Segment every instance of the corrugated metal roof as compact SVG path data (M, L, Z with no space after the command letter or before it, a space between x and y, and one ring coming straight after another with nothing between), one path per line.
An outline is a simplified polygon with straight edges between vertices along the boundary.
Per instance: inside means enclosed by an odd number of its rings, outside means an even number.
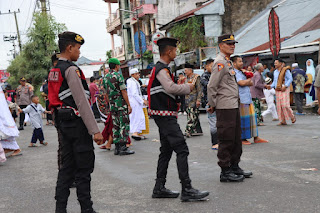
M319 0L283 0L275 10L279 17L280 23L280 38L291 36L295 32L302 27L319 14L320 8ZM269 4L268 8L260 13L246 24L245 26L235 33L237 42L240 42L236 46L235 53L242 53L252 49L269 41L268 24L268 18L271 7L277 4L282 1L276 0Z
M281 47L283 47L300 44L312 42L320 38L320 29L315 30L301 33L289 39L284 41L281 43Z

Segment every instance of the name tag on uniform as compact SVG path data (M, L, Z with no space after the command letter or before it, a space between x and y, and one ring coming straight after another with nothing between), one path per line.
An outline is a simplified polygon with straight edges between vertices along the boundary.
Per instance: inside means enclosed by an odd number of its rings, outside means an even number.
M53 82L57 82L59 81L60 69L52 69L49 74L48 77L48 81Z

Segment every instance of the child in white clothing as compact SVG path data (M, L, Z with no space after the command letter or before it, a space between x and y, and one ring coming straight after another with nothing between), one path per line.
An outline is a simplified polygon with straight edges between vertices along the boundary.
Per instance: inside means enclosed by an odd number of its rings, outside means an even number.
M273 87L272 89L268 90L269 89L264 89L263 91L266 99L267 105L268 106L267 110L262 113L263 118L264 117L268 114L271 113L273 118L273 121L277 121L278 119L277 110L274 101L275 91ZM272 83L272 79L268 77L265 80L265 82L269 85L273 84Z

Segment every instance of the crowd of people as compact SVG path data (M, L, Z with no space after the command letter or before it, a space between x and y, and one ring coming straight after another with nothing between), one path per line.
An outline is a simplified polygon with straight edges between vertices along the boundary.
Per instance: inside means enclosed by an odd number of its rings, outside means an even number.
M241 56L232 56L236 42L232 34L220 36L218 40L220 52L216 58L207 60L204 67L205 71L201 76L193 72L194 64L185 64L184 73L180 73L176 83L168 65L176 56L177 40L172 38L164 38L157 41L160 53L160 60L153 69L146 85L142 84L139 70L134 68L129 71L130 77L125 80L120 72L120 61L114 57L108 60L109 68L101 78L91 77L89 85L80 68L72 62L78 59L84 40L80 35L70 32L65 32L59 35L59 48L61 53L52 55L53 66L40 90L46 104L45 108L42 107L38 96L34 94L34 88L24 77L20 77L20 84L15 91L10 86L0 92L0 108L4 113L0 113L0 162L6 161L6 153L11 152L11 156L22 155L21 150L15 139L24 128L26 114L34 131L28 147L37 147L37 140L44 146L48 145L44 138L42 116L43 112L47 114L47 125L55 125L58 136L58 164L59 170L56 191L56 212L65 212L70 188L74 184L78 190L78 198L83 212L93 212L90 190L90 175L93 171L94 163L93 139L102 149L111 150L114 143L114 155L124 156L136 153L129 148L133 141L146 140L149 133L149 118L153 118L159 130L161 146L152 198L176 198L181 193L169 190L165 187L168 164L174 151L177 155L177 166L182 187L181 194L181 201L200 200L208 196L209 192L197 190L191 184L188 166L189 150L185 139L203 135L199 117L201 107L206 109L211 138L211 149L218 151L218 164L221 168L220 182L241 181L252 176L252 172L241 169L239 165L242 152L242 145L251 145L250 139L253 138L253 143L268 143L268 140L259 137L258 127L264 126L264 118L271 113L273 121L279 121L278 125L287 125L287 119L295 124L296 118L290 106L290 90L291 84L297 109L296 115L304 115L302 106L306 98L306 105L312 105L317 95L320 96L320 65L315 68L311 59L306 62L307 71L301 70L296 62L288 67L280 57L274 61L274 68L269 70L266 65L259 63L254 66L247 66L245 70ZM179 115L187 114L187 124L183 134L177 121ZM96 122L104 122L104 128L101 132ZM262 103L265 99L268 110L262 111ZM19 115L19 127L15 124L15 120Z

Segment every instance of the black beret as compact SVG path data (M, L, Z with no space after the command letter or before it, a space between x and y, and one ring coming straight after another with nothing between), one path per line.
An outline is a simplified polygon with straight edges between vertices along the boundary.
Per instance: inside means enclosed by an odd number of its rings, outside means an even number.
M81 45L83 45L85 41L84 40L82 36L73 32L65 31L67 32L64 32L58 35L60 41L61 40L65 40L73 42L78 43Z
M226 43L238 43L236 40L235 42L234 35L230 34L225 34L218 37L218 42L219 44L223 42Z
M185 68L189 68L194 69L194 65L192 64L186 63L185 66Z
M177 47L178 40L174 38L165 37L163 38L162 38L157 41L157 45L160 46L170 46Z

